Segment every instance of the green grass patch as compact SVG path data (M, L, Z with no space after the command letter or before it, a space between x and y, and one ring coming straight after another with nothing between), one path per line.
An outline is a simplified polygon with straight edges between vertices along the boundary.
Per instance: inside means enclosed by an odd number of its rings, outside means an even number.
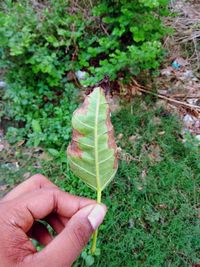
M101 250L100 255L95 257L94 267L113 267L124 266L128 267L143 266L190 266L194 264L200 264L200 222L199 218L200 212L200 172L199 149L193 142L183 144L180 134L181 126L178 119L161 108L157 110L151 102L145 104L139 100L135 100L132 106L122 110L111 117L115 128L116 137L123 133L117 141L121 149L120 156L123 160L120 161L118 173L113 181L103 194L103 201L108 207L106 218L100 229L98 240L98 246ZM44 161L38 171L42 172L63 189L74 194L89 197L96 198L95 192L89 189L71 173L63 152L57 157L57 161ZM87 260L88 247L75 264L75 266L89 266L92 261Z

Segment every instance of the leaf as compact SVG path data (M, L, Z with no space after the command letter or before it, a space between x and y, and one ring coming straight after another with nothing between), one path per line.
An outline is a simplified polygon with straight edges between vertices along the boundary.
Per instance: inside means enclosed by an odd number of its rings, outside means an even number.
M42 132L40 124L38 120L32 120L32 128L34 133L41 133Z
M92 266L94 263L94 257L90 255L88 255L85 259L86 266Z
M95 252L95 256L100 256L101 255L101 251L100 248L96 248Z
M57 157L61 154L60 153L58 150L51 148L49 148L48 151L52 156Z
M103 89L98 87L94 89L92 93L86 97L83 104L74 113L72 119L72 128L73 126L72 140L67 150L69 164L75 175L82 179L88 186L97 191L97 202L101 204L101 192L111 181L114 177L118 168L117 153L117 147L115 143L113 127L110 120L110 109L105 97ZM98 230L96 230L93 235L93 240L90 253L95 254Z
M111 181L114 177L118 168L117 155L117 147L115 143L113 127L110 120L110 110L104 94L103 89L98 87L89 95L85 99L83 104L73 113L72 122L73 131L71 144L68 147L67 152L69 164L75 175L82 179L88 186L100 193Z

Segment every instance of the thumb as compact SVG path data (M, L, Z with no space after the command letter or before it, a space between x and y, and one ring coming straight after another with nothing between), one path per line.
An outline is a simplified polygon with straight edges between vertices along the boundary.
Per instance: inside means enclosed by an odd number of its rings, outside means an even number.
M94 205L89 205L83 208L73 215L67 224L64 230L50 243L44 250L39 253L42 259L44 255L44 266L55 266L60 267L65 266L71 266L88 242L92 234L98 227L102 222L106 213L107 209L105 205L93 204Z

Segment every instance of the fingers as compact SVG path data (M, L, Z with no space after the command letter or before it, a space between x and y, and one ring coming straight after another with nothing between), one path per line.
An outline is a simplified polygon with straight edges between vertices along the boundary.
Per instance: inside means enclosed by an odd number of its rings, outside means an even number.
M68 219L63 217L64 218L60 218L62 217L54 213L53 213L49 215L44 219L44 220L53 228L56 233L60 233L64 228L68 221Z
M3 201L6 201L11 200L24 194L24 193L31 192L34 190L39 189L45 187L51 187L56 188L58 187L51 182L44 176L40 174L37 174L33 176L19 185L15 188L3 198Z
M92 200L71 195L60 190L56 188L43 188L34 191L30 193L24 194L22 197L16 198L8 203L12 214L14 211L15 223L17 225L26 232L30 229L34 221L45 218L48 215L53 212L63 217L68 218L72 217L78 210L90 204L97 203Z
M40 252L35 255L35 260L41 263L41 267L44 261L47 264L44 266L71 266L83 249L88 242L93 232L102 222L106 213L106 208L104 205L94 204L85 207L81 209L75 214L72 217L69 221L66 226L60 234Z
M41 245L45 245L45 246L50 243L53 239L53 238L47 229L43 224L39 222L35 222L32 227L28 233L28 236L38 241Z
M21 254L15 253L19 259L23 258L25 262L30 263L35 266L71 266L73 262L87 243L92 233L102 221L105 215L106 211L105 207L96 203L96 201L71 195L60 190L44 177L40 175L35 175L7 195L7 197L0 202L1 213L3 214L2 224L9 229L8 233L4 236L4 240L12 240L13 236L20 236L16 238L14 244L16 248L20 248ZM46 218L50 225L60 234L52 240L52 237L44 226L38 222L34 224L34 221ZM42 252L36 253L35 249L26 234L29 234L43 245L47 245ZM32 260L39 265L33 264ZM4 235L4 230L0 235ZM31 228L31 234L29 231Z

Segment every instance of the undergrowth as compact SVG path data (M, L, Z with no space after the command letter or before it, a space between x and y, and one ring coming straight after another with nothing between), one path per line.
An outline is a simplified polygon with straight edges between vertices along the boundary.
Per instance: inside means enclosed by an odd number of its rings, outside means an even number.
M108 207L106 218L100 229L98 244L101 254L94 259L89 256L87 247L74 266L89 266L94 262L95 267L113 267L122 266L127 267L138 266L153 267L168 266L190 266L194 264L200 264L200 224L199 219L200 185L200 173L199 148L191 143L183 143L180 134L180 125L177 118L171 115L161 108L157 109L152 102L145 104L136 99L131 107L122 110L118 113L113 115L112 119L115 129L118 145L122 150L118 173L112 183L104 192L103 201ZM37 169L48 177L64 190L78 195L95 198L95 193L87 187L69 171L65 154L62 150L55 161L43 161L42 166Z
M72 100L71 95L75 89L74 83L83 89L83 85L94 85L107 75L111 81L120 79L126 81L132 76L148 70L153 72L157 69L164 55L162 44L162 38L169 32L162 23L162 17L168 15L167 0L138 0L133 3L127 0L123 1L94 0L74 1L59 0L35 1L21 0L17 1L7 0L0 2L0 66L3 70L7 84L4 96L5 106L0 113L0 120L3 115L8 119L16 120L22 128L14 127L9 129L8 140L14 143L21 139L25 139L32 146L40 145L51 148L59 148L62 141L69 139L69 124ZM76 74L81 72L83 79L78 79Z

